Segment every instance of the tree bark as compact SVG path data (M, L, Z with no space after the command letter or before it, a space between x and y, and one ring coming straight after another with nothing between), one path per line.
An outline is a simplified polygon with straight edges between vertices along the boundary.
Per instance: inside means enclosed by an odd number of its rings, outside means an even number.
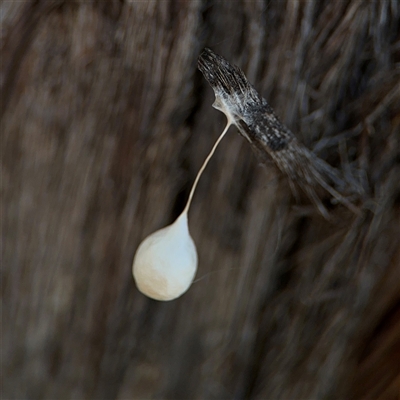
M362 2L354 0L339 2L312 0L216 2L171 0L142 2L110 1L77 2L36 0L24 2L2 2L1 6L2 295L2 397L9 399L145 399L149 398L186 399L289 399L398 398L400 387L400 72L400 7L396 1ZM191 289L176 301L161 303L146 298L135 289L131 269L134 253L142 238L173 221L183 208L196 173L224 125L224 116L211 108L215 95L197 68L197 57L206 45L239 67L302 144L365 189L361 198L351 199L362 212L358 216L325 195L320 199L332 217L326 221L309 199L293 197L288 178L279 174L266 156L259 162L244 139L231 130L221 144L200 181L189 216L190 229L199 253L199 272Z

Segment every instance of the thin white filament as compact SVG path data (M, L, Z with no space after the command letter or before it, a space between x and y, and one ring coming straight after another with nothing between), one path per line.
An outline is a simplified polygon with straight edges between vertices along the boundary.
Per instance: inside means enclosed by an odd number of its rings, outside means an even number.
M232 123L232 119L228 118L227 124L224 130L215 143L212 149L209 154L205 160L196 177L190 192L187 203L182 213L182 214L187 213L188 213L192 200L195 191L200 178L207 165L209 161L213 155L217 147L225 135L229 128Z

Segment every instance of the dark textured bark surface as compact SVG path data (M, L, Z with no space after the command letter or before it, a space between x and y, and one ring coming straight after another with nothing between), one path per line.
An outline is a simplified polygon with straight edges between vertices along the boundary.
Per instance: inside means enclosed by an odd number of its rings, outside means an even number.
M7 399L38 398L50 399L243 398L396 398L399 392L400 324L400 133L400 7L397 1L241 1L237 2L181 1L126 2L122 1L73 2L69 1L1 2L2 302L2 397ZM172 221L180 212L197 171L225 123L223 116L211 108L213 93L196 67L198 54L206 45L243 69L247 77L301 142L365 188L366 195L356 203L363 211L359 216L323 197L333 219L326 222L307 199L293 199L287 179L277 175L272 165L262 167L244 139L232 131L224 139L200 182L189 217L190 228L199 252L198 280L184 296L174 302L160 303L145 298L135 289L130 269L136 247L146 235Z

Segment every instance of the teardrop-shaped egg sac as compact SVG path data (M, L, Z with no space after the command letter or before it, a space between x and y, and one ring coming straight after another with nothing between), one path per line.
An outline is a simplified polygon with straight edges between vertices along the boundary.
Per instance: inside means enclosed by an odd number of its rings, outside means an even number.
M194 279L197 268L197 254L195 245L189 233L187 215L184 211L174 223L164 228L157 231L145 238L138 248L133 263L133 276L139 291L145 295L155 300L166 301L172 300L177 298L187 291Z

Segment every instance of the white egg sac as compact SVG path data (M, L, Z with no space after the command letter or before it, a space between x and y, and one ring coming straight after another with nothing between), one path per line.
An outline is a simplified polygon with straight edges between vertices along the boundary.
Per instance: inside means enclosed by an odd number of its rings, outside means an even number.
M190 235L188 227L187 213L185 211L174 223L149 235L140 245L134 258L133 265L133 275L137 286L140 291L147 296L153 299L163 301L167 301L175 299L180 296L188 290L195 276L197 268L197 254L195 245Z

